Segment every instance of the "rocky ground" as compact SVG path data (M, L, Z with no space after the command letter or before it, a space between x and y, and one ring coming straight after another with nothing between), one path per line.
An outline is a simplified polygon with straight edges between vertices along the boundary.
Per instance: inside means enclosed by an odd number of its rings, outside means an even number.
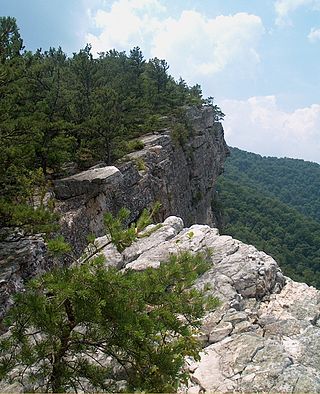
M216 223L216 214L211 207L215 194L215 184L218 176L222 173L225 159L229 152L228 148L224 139L224 132L221 124L214 121L214 110L208 106L202 108L189 108L186 113L189 130L187 139L183 143L172 139L172 130L168 129L161 130L157 133L144 135L140 139L145 148L127 155L112 167L102 163L84 172L54 181L54 193L57 200L56 205L61 217L61 229L64 236L72 245L74 250L80 255L87 243L87 234L92 233L96 236L100 236L104 233L103 216L104 212L109 211L116 213L124 206L131 211L130 221L136 220L144 208L149 207L157 201L161 202L161 208L157 215L160 222L172 214L181 217L187 225L198 223L212 225Z
M247 245L228 236L220 236L217 230L206 225L194 225L185 229L182 219L172 216L164 221L161 226L150 225L146 230L150 235L139 239L120 254L105 236L96 240L96 246L106 245L101 251L106 257L106 264L122 269L142 270L148 267L158 267L172 253L188 250L192 252L211 251L210 256L212 267L197 281L196 286L200 288L209 285L209 291L220 299L221 303L219 308L205 316L199 339L203 346L200 361L186 360L190 373L189 385L180 387L180 392L185 394L211 392L240 392L303 393L320 392L320 292L316 289L284 277L276 262L263 252L257 251L255 247ZM13 386L9 387L1 386L0 391L19 391L21 387Z
M263 252L257 251L255 247L247 245L228 236L219 236L218 231L205 225L195 225L184 229L182 219L175 217L169 217L164 221L163 226L148 237L139 240L121 254L117 253L111 244L103 250L109 264L123 269L127 268L142 270L149 266L156 267L172 253L187 250L197 252L208 248L212 250L212 268L198 280L196 286L201 287L210 284L212 293L220 298L222 303L218 310L206 316L203 323L201 339L204 346L200 362L188 361L191 377L189 387L181 387L181 391L187 393L216 392L278 392L299 393L320 392L320 292L316 289L284 277L276 262ZM101 244L106 239L102 237L98 240Z

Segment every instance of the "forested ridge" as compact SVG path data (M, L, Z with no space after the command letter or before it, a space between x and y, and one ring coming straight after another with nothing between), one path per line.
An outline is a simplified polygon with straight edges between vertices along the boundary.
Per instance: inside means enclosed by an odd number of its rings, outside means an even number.
M189 87L183 79L175 80L168 72L169 66L165 60L156 58L146 60L137 46L128 53L114 50L93 54L89 44L69 57L59 48L40 49L33 53L25 49L14 17L0 17L0 223L8 227L23 226L28 230L47 231L47 225L51 220L48 210L43 208L43 198L48 187L48 181L65 174L70 163L78 170L86 169L100 161L110 164L132 150L143 148L139 136L170 126L177 141L186 137L189 133L183 110L184 106L208 104L213 106L217 121L223 117L220 108L213 104L213 98L203 100L200 85Z
M287 275L296 280L306 282L319 288L320 284L320 177L320 165L300 160L284 158L264 157L235 148L230 148L231 154L225 165L225 172L219 180L217 185L218 197L216 203L222 212L223 219L222 226L222 232L253 245L271 255L277 260Z
M183 253L172 256L156 270L148 268L142 272L108 267L94 239L88 233L90 244L82 257L81 264L73 256L72 248L59 233L58 218L55 213L55 199L49 198L52 180L89 168L97 163L111 164L133 150L144 148L139 136L169 127L175 144L183 144L192 132L185 114L186 107L208 105L213 107L216 121L224 116L219 107L213 104L213 98L203 99L200 85L189 87L181 77L177 82L168 72L169 66L165 60L156 58L146 60L137 46L128 53L113 50L93 55L89 44L69 58L61 48L38 49L35 53L25 50L14 18L0 16L0 241L11 242L13 233L18 229L18 236L39 232L46 237L47 254L43 257L55 259L56 268L25 283L25 291L14 296L14 303L4 320L0 320L0 379L28 391L49 392L86 391L175 392L181 381L187 382L188 372L183 368L185 356L198 360L201 347L196 335L205 312L216 308L218 300L193 287L195 280L209 268L209 250L204 254ZM123 207L115 218L109 213L105 214L106 233L119 253L132 244L150 222L157 203L149 214L145 209L137 221L127 228L129 212ZM10 273L9 286L5 279L1 297L8 288L11 295L15 288L10 281L15 274ZM65 256L75 264L67 267L64 260ZM11 256L5 264L13 264ZM27 279L21 274L21 281Z
M200 85L188 86L183 79L176 81L168 72L169 66L165 60L156 58L147 60L137 46L128 53L114 50L93 54L89 44L69 57L59 48L40 49L33 53L25 49L14 17L1 17L0 25L0 227L21 227L30 232L55 230L54 201L43 201L52 180L67 173L70 166L77 171L85 169L100 161L111 164L129 152L142 147L139 135L170 127L176 140L182 142L189 132L183 109L187 105L211 105L215 110L216 121L222 119L224 115L211 99L203 99ZM224 218L223 231L266 251L276 258L288 274L295 278L319 286L318 274L320 261L319 243L320 237L320 186L319 165L300 160L267 158L233 148L231 157L226 164L226 173L218 183L219 199L218 204L223 204Z
M188 381L190 368L183 368L186 359L199 361L204 344L201 326L205 313L212 313L219 304L219 300L211 296L211 285L194 286L197 279L211 268L213 250L198 242L205 253L177 253L156 269L137 270L108 268L100 244L88 233L89 244L80 261L73 256L71 247L56 230L55 200L48 197L52 181L71 172L84 170L99 162L110 164L144 145L138 138L144 134L170 127L173 142L182 145L191 132L184 114L186 105L211 105L214 110L215 120L221 120L224 115L211 98L203 100L200 85L189 87L183 79L176 81L168 72L169 67L165 60L154 58L147 61L137 46L128 53L112 50L94 55L89 44L69 58L61 48L40 49L34 53L25 50L14 17L0 17L0 239L11 242L9 235L18 227L24 235L37 232L53 234L45 238L48 256L61 261L62 265L32 280L21 272L10 274L17 281L27 281L25 291L14 296L14 303L0 326L0 349L0 379L30 392L104 391L175 392L180 384ZM219 199L212 202L218 206L223 204L224 231L273 255L291 277L319 286L319 256L320 226L315 189L319 168L314 165L310 176L307 168L296 181L290 180L287 185L291 196L297 189L294 185L305 181L299 195L289 199L280 187L287 178L274 180L278 166L268 171L263 169L264 158L254 165L250 164L256 155L242 158L243 152L232 149L233 154L226 166L226 175L218 184ZM144 237L161 228L162 223L147 229L158 204L150 211L144 210L138 221L127 226L130 212L122 208L115 217L109 212L104 215L106 235L120 254L140 237ZM288 173L292 179L301 168L288 166ZM75 264L67 266L62 262L65 255ZM231 325L226 319L227 311L218 321ZM195 234L190 230L186 235L190 243ZM210 341L211 325L207 343L216 343L216 338ZM234 308L228 317L235 321ZM9 292L17 289L10 281ZM306 211L297 207L309 204ZM243 273L238 283L247 278ZM196 340L200 332L202 340Z

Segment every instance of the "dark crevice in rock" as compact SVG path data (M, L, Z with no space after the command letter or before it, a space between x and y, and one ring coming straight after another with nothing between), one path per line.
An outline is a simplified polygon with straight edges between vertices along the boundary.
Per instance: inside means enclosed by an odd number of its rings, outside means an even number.
M187 117L192 131L190 140L185 143L184 149L177 149L172 142L170 136L170 131L166 130L161 133L140 137L145 144L144 150L128 155L129 162L120 162L118 167L106 167L87 171L55 182L56 195L65 199L59 203L59 210L64 213L73 212L62 225L64 235L75 247L79 255L85 246L86 235L91 232L100 237L103 233L103 224L102 217L104 211L110 210L114 213L123 206L127 207L131 212L130 221L137 219L142 209L157 201L163 203L159 215L162 221L166 216L175 215L182 217L186 225L194 223L205 223L211 225L216 221L210 204L214 194L214 184L218 176L222 171L224 161L229 152L224 139L222 125L213 121L213 112L208 106L201 109L191 108L187 110ZM145 170L142 178L134 164L137 157L144 161ZM204 143L195 150L192 143L197 139L203 139ZM194 201L195 195L199 200L195 205ZM77 239L71 234L77 232Z

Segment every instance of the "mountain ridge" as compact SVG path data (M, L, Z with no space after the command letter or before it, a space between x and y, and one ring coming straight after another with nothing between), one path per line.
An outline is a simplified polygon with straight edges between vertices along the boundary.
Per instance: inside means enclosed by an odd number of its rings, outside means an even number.
M224 213L224 221L221 225L222 233L230 234L246 243L250 243L272 255L280 264L286 274L296 280L305 282L319 287L320 253L319 249L320 239L320 223L318 219L318 207L320 203L320 166L315 163L311 163L311 177L308 173L309 163L301 160L291 159L265 158L259 155L242 151L236 148L231 148L231 156L227 159L223 176L219 178L217 185L218 195L217 205ZM309 215L304 214L309 205ZM302 164L304 170L299 172Z
M199 361L187 358L185 367L190 374L188 385L180 385L178 392L188 394L199 394L205 392L319 392L320 388L319 353L320 324L319 315L320 292L314 288L295 282L284 276L274 259L250 245L245 244L229 236L219 235L217 229L204 225L193 225L185 228L181 218L170 216L158 227L151 226L144 231L154 230L148 236L139 239L121 253L110 242L101 251L108 259L107 264L122 269L143 270L149 267L157 268L163 262L167 261L170 255L187 251L194 253L204 250L212 250L208 256L209 270L199 277L195 284L196 288L203 289L220 300L219 308L208 312L204 318L198 334L202 347ZM24 388L16 382L11 386L0 384L0 390L17 392ZM95 240L105 244L105 238Z
M288 158L281 158L269 156L263 156L252 152L248 152L234 147L229 147L233 159L228 161L232 163L233 169L236 165L242 171L242 175L246 175L248 181L255 181L255 185L258 185L262 190L267 191L278 198L285 203L289 203L302 213L315 219L320 221L320 164L313 162L300 159ZM310 201L316 205L312 209L312 213L308 212L307 208ZM301 203L295 195L298 192L303 199ZM312 193L312 198L308 199L309 189ZM259 163L260 166L257 172L256 170ZM291 183L290 179L296 181ZM274 173L275 169L279 172ZM266 181L270 182L269 186Z

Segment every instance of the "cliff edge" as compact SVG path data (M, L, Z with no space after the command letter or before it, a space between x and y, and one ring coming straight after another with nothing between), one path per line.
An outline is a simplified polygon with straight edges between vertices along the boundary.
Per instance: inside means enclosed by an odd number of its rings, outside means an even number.
M61 218L62 232L80 254L86 245L88 233L95 233L101 245L105 243L103 224L103 212L108 211L117 212L123 205L131 210L131 220L137 219L143 208L159 200L162 205L158 220L164 221L161 227L149 227L154 230L149 237L139 239L120 254L111 243L102 251L107 259L107 264L123 269L142 270L150 266L155 268L171 254L186 250L194 252L211 249L211 268L197 281L196 286L203 288L210 284L210 292L221 300L221 306L204 318L199 338L203 347L200 361L186 360L191 375L189 385L181 387L179 391L190 394L208 392L320 392L320 291L303 284L294 282L283 275L276 262L269 256L253 247L227 236L221 236L214 227L215 220L212 204L216 177L222 172L225 158L228 153L221 124L215 122L211 107L204 107L200 109L191 108L186 112L190 129L188 140L175 142L169 129L142 137L144 148L128 155L125 159L114 166L99 165L81 173L56 181L54 186ZM0 315L4 313L10 302L10 294L22 289L25 280L49 269L51 264L45 257L46 246L40 236L27 236L17 233L0 243ZM1 390L18 391L18 387L0 387Z
M114 266L120 269L144 270L148 267L158 268L161 263L168 261L169 254L175 254L186 250L195 253L206 250L209 261L209 269L197 279L195 286L205 290L220 299L221 303L218 309L207 313L197 335L202 347L199 362L187 357L185 367L190 371L189 384L179 386L179 394L200 394L206 392L225 393L229 392L308 393L320 393L320 291L301 283L297 283L284 276L276 262L266 254L229 236L220 236L217 229L204 225L193 225L186 229L181 218L170 216L159 226L151 225L144 230L150 236L139 238L120 254L106 235L95 240L95 246L107 245L99 251L106 256L106 266ZM7 392L23 392L23 387L17 382L9 386L0 382L0 390Z
M209 392L240 392L307 393L320 392L320 291L301 283L297 283L284 276L273 258L251 246L227 236L220 236L217 230L206 225L194 225L185 229L181 218L169 217L164 222L161 228L156 230L147 238L138 239L120 255L111 244L103 250L109 264L124 269L142 270L148 267L158 267L161 261L166 261L171 253L176 253L186 250L196 253L207 249L211 251L211 268L197 281L196 286L200 288L209 287L212 294L220 299L222 305L215 311L207 314L203 321L202 329L199 335L203 348L200 361L186 360L191 376L188 386L180 388L180 392L194 394ZM106 242L102 237L98 242Z
M87 234L92 233L98 236L104 234L103 213L109 211L116 213L122 207L128 208L131 212L131 220L135 220L145 207L149 206L156 201L161 202L161 208L158 219L163 220L170 215L181 216L187 225L195 223L213 225L215 220L212 204L216 179L223 170L223 165L226 157L229 153L224 137L222 125L214 120L214 112L213 107L205 107L199 108L193 107L186 110L187 133L184 140L174 138L172 130L168 129L141 137L144 147L139 151L131 153L113 166L106 166L102 164L81 173L55 181L54 190L58 203L59 210L62 216L62 230L65 236L73 245L78 253L82 252L86 243Z
M174 140L172 130L168 129L141 137L144 148L127 156L113 166L107 166L102 163L86 171L55 181L54 188L57 210L61 216L61 231L67 241L71 243L74 250L79 257L87 244L87 235L92 234L99 236L104 235L103 214L107 211L117 213L123 206L131 210L130 220L135 220L141 214L142 210L157 201L161 202L162 206L157 219L161 221L170 215L180 215L187 224L200 223L213 225L215 221L212 205L217 177L223 170L224 160L229 153L221 124L215 121L213 108L209 107L192 108L186 110L187 133L185 140ZM24 285L24 281L48 270L53 266L54 262L46 256L46 246L41 236L27 236L18 231L0 241L0 320L10 304L11 294L22 289Z

